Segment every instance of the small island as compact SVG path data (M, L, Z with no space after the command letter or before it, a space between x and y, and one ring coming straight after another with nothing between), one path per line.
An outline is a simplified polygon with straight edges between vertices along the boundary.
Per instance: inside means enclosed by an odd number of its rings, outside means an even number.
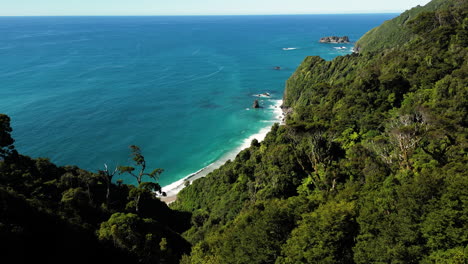
M325 37L321 38L319 42L322 43L349 43L350 41L348 36L339 37L335 36L331 36L329 37Z

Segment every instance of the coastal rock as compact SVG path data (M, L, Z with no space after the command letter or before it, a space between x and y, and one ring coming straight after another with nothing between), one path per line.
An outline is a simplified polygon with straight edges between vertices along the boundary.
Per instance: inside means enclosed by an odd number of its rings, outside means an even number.
M339 37L335 36L331 36L329 37L325 37L320 39L320 43L349 43L350 41L348 36Z
M292 107L288 107L288 106L281 105L280 107L282 110L284 116L286 117L291 114L292 114L293 110Z
M270 93L266 92L265 93L254 95L257 97L270 97Z
M252 107L256 109L259 108L260 108L259 101L257 100L255 100Z

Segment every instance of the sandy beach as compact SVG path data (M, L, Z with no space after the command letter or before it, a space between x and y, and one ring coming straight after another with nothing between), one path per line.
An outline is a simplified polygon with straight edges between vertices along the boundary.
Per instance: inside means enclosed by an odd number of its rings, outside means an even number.
M177 196L178 195L173 195L175 196L171 196L161 197L160 199L167 204L170 204L174 202L175 200L176 202Z
M163 192L165 192L167 196L163 197L161 195L160 199L167 204L173 203L177 198L177 194L187 185L187 181L191 183L195 180L204 177L213 171L221 166L229 160L234 159L240 151L244 149L249 147L253 139L257 139L259 142L263 141L274 123L283 123L284 118L284 114L281 108L282 100L276 100L275 104L271 108L275 119L271 121L271 125L261 129L258 133L251 136L244 140L240 146L204 168L180 180L173 183L162 188Z

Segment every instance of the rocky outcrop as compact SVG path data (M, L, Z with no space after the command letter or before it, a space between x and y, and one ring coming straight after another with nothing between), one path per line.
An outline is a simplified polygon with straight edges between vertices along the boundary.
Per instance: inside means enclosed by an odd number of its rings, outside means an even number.
M349 43L350 41L348 36L339 37L335 36L331 36L329 37L325 37L320 39L320 43Z
M258 108L260 108L260 105L258 100L255 100L252 107L255 109Z
M279 106L281 107L282 111L284 116L288 116L288 115L292 114L293 110L292 107L288 107L284 105Z
M266 92L265 93L254 95L257 97L269 97L272 95L270 93Z
M285 124L286 120L290 114L291 115L293 113L293 109L292 107L288 107L283 104L283 105L280 106L280 107L282 110L281 120L281 124Z

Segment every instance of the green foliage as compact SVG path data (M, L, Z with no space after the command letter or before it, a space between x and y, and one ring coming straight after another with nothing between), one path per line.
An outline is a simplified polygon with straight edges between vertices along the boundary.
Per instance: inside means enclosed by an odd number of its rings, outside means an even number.
M102 256L101 262L134 263L257 263L466 263L468 247L468 154L468 37L467 1L462 0L435 0L424 7L417 7L369 32L357 43L360 53L325 61L318 57L307 57L287 82L283 107L289 112L285 125L275 124L263 142L253 141L250 147L204 178L195 181L180 192L171 210L153 194L162 191L156 181L162 169L146 173L146 162L139 147L131 146L133 166L122 166L113 172L106 169L96 174L72 166L58 167L46 159L33 159L14 153L9 117L0 114L0 220L1 249L26 258L24 252L32 251L42 260L49 244L57 247L63 254L53 254L52 263L58 263L62 256L85 254L76 258L78 263L88 262L95 255ZM137 186L111 183L116 171L129 174L136 179Z
M131 155L136 166L140 166L140 171L137 173L135 173L136 168L129 166L120 166L115 170L122 174L126 173L130 175L135 178L138 184L135 188L131 188L129 194L129 198L130 202L127 204L126 209L130 210L134 209L138 213L140 210L140 203L142 195L148 195L152 193L157 193L165 195L162 191L161 187L158 183L154 182L143 182L144 178L147 177L153 181L157 181L160 175L163 171L163 169L155 169L150 173L145 173L146 167L146 162L144 157L141 152L141 149L137 146L133 145L129 147L132 151Z
M105 263L109 262L116 263L130 263L135 261L135 258L109 245L99 242L93 233L81 226L71 224L67 219L63 219L56 213L48 210L45 205L36 200L32 201L19 194L12 190L7 190L0 186L0 238L0 245L2 254L1 258L4 263L32 263L39 260L43 260L52 263L87 263L95 261Z
M1 114L0 115L0 158L4 158L6 157L14 151L14 145L13 147L14 140L11 136L12 129L10 125L10 119L7 115Z
M143 246L139 243L144 243L148 241L143 240L140 233L136 229L140 227L138 225L144 225L144 221L134 214L114 213L107 222L103 222L98 232L99 239L112 241L114 243L119 247L126 249L130 251L135 251Z
M173 263L178 261L178 254L173 255L173 251L179 251L184 249L187 245L180 246L181 239L174 234L169 232L165 227L150 219L141 219L138 215L130 213L115 213L110 217L108 221L102 223L98 232L98 236L100 240L111 242L118 247L134 254L140 258L140 262L145 263L152 263L160 261ZM165 235L170 237L162 237Z
M339 201L339 203L332 201L321 206L314 211L303 215L298 227L292 231L291 236L283 248L283 257L278 258L277 263L347 263L352 257L352 247L354 243L354 237L357 232L357 225L354 220L356 213L354 202Z
M2 144L8 151L2 152L5 156L0 161L0 234L2 238L0 246L7 254L2 254L2 259L8 262L27 263L41 261L49 263L86 263L90 262L115 263L178 263L182 255L189 252L190 246L178 233L186 229L190 220L186 214L171 210L155 196L154 191L160 191L159 184L152 182L143 182L137 187L120 183L116 186L112 182L112 177L117 171L111 172L107 170L94 173L83 170L73 166L58 167L45 158L33 159L17 154L11 146L14 140L10 138L11 129L8 116L0 115L2 122L0 133L3 138ZM136 208L130 204L135 201L138 196L140 212L132 215ZM148 175L155 177L160 170ZM141 164L142 156L138 159Z
M146 162L144 157L141 152L141 150L138 146L132 145L130 147L131 151L131 155L133 160L135 163L135 165L140 167L140 171L137 173L135 173L136 168L135 167L127 166L119 166L118 169L119 173L122 174L126 173L129 174L137 180L138 185L141 185L143 183L144 177L148 177L153 180L158 180L159 176L163 171L163 169L154 169L152 172L148 173L145 172L146 168Z
M463 263L466 259L468 225L466 201L468 129L468 91L467 4L465 0L436 0L423 7L417 7L371 31L358 42L359 53L326 61L318 57L307 57L287 82L283 106L290 112L285 126L275 125L262 143L254 142L237 157L203 179L194 182L180 193L172 208L192 213L192 227L183 234L194 245L190 256L184 257L183 263L439 263Z
M468 262L468 246L464 248L462 247L457 247L452 249L444 250L440 250L433 253L428 257L424 259L421 263L426 264L424 263L451 264L463 264Z
M241 214L226 226L221 235L210 236L203 242L195 246L192 252L192 263L203 262L206 260L215 260L219 263L270 263L274 262L280 252L282 243L284 243L293 227L294 223L293 211L288 202L277 200L269 200L271 201L258 203L249 208L245 208Z
M385 49L401 46L412 40L416 36L413 34L422 32L408 27L408 25L415 25L420 28L425 28L429 30L432 26L434 21L432 16L426 14L436 10L446 10L447 6L463 4L464 0L456 0L452 1L442 0L434 0L423 7L418 6L406 11L396 18L385 22L378 27L371 30L362 37L356 44L356 48L359 52L372 53L379 52Z

